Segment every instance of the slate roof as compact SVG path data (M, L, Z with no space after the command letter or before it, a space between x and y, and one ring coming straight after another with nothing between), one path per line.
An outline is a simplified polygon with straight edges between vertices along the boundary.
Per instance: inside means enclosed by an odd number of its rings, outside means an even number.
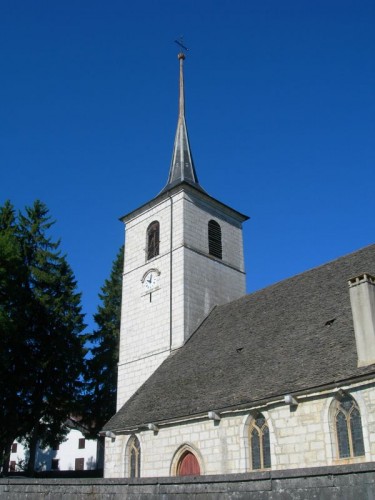
M256 405L285 394L303 392L354 379L361 376L375 374L375 365L358 368L348 284L348 279L365 272L375 275L375 244L361 250L224 305L215 308L184 346L168 358L106 425L104 429L113 431L130 429L144 424L200 414L209 411Z

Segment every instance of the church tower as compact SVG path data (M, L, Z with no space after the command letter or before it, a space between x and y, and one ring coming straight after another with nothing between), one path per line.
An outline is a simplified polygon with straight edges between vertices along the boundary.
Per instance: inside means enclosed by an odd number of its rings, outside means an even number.
M183 62L186 57L181 52L178 56L180 66L178 123L167 184L155 198L122 218L126 228L126 236L118 378L117 409L123 405L173 351L183 345L215 305L226 303L245 294L245 278L242 233L242 224L247 217L208 195L199 183L191 152L185 119Z

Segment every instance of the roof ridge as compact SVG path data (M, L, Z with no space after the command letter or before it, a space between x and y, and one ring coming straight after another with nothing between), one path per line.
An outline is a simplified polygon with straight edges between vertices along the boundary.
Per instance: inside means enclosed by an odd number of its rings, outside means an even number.
M327 262L318 265L304 271L296 274L287 278L282 279L271 284L265 286L259 289L246 294L230 302L216 306L219 308L223 308L230 305L243 300L246 298L252 297L266 290L269 290L277 287L287 282L301 277L319 269L323 268L345 259L351 256L359 253L363 251L372 247L375 247L375 243L372 243L359 249L339 257L337 257ZM350 278L348 275L348 279Z

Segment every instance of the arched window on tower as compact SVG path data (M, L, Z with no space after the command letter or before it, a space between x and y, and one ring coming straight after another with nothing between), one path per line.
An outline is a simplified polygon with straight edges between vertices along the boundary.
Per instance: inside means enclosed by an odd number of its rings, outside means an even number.
M249 428L249 436L251 460L251 466L252 470L263 469L271 468L270 447L270 443L269 428L266 419L262 414L258 414L256 418L254 418Z
M334 423L336 435L338 456L340 458L350 458L365 455L361 418L360 411L356 402L349 394L345 394L344 396L334 402Z
M217 258L222 259L222 241L221 228L219 224L214 220L210 220L208 223L208 238L209 254Z
M147 261L159 255L159 245L160 227L158 221L154 221L147 227Z
M138 438L134 435L129 438L127 449L128 471L128 477L135 478L140 477L140 473L141 453L140 444Z

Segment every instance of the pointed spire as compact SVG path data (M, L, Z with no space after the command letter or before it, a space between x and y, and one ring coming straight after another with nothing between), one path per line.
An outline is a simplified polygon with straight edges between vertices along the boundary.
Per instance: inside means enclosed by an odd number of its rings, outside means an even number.
M197 177L191 152L189 142L185 118L184 85L183 62L186 56L182 53L179 53L178 56L180 67L179 96L179 111L177 127L170 169L167 184L163 190L164 191L182 182L187 182L202 190Z

